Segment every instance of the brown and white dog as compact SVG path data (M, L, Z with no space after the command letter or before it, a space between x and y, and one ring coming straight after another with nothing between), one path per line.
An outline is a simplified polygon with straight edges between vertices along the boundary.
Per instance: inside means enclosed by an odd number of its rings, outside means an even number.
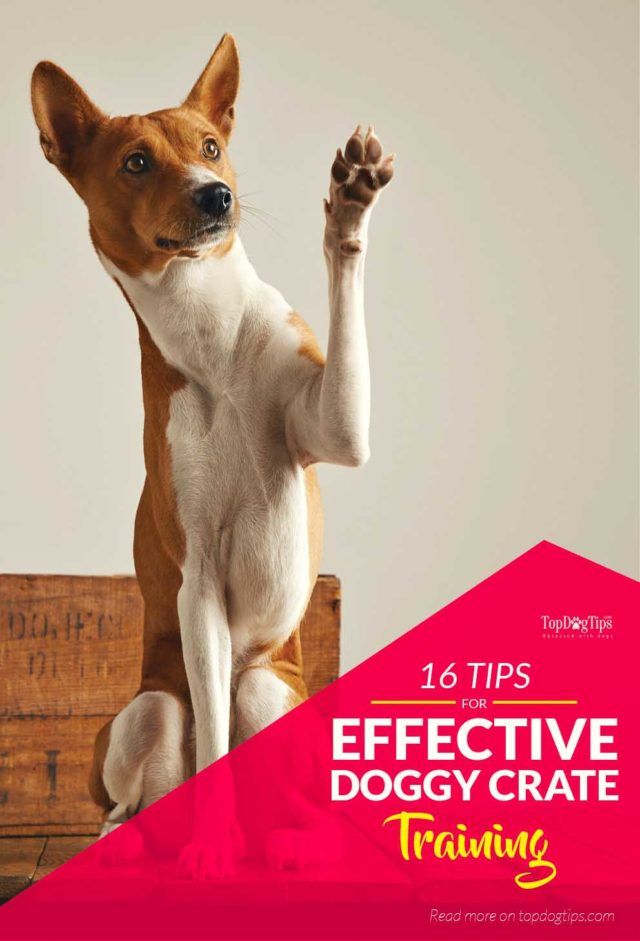
M139 329L144 407L144 452L147 475L136 518L134 548L136 571L145 603L142 681L136 697L97 736L90 792L106 811L105 833L226 753L230 747L265 727L305 697L298 628L318 572L322 538L322 515L314 464L321 461L357 467L368 459L369 373L363 304L363 277L369 215L380 191L392 177L392 162L371 130L362 136L359 127L332 165L324 244L329 276L330 330L326 362L309 327L276 290L258 278L238 239L239 201L227 147L234 123L240 66L234 37L226 34L182 106L143 115L108 118L61 68L42 61L32 75L32 103L44 154L62 173L88 206L91 237L102 264L119 286L135 314Z

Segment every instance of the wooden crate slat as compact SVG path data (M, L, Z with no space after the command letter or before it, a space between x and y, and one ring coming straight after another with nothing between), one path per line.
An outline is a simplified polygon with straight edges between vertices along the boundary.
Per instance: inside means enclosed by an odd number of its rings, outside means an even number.
M100 824L100 813L89 796L87 784L94 739L98 729L105 721L104 717L54 717L6 718L0 721L0 834L8 832L24 832L25 825L35 827L43 834L64 833L68 825L82 825L84 832L96 832Z
M339 676L340 646L341 588L339 579L334 576L319 576L301 628L304 673L310 696L319 691L335 680Z
M34 715L115 714L134 693L138 683L143 607L136 580L132 577L24 576L0 576L0 715Z
M86 823L68 823L61 825L40 822L33 824L0 826L0 839L7 837L14 837L18 838L46 836L51 835L78 836L90 835L91 839L95 839L100 829L101 821L94 824Z

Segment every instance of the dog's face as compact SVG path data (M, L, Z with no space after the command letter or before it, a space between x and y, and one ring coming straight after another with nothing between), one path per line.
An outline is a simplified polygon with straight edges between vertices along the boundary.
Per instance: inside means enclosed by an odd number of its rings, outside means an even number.
M44 155L61 170L88 206L93 243L118 267L132 275L160 270L175 256L196 257L212 251L223 252L231 244L239 215L235 177L226 149L234 121L234 106L239 80L239 62L234 38L226 34L182 106L141 116L109 118L92 103L83 91L63 70L51 63L41 62L34 71L32 82L32 104Z

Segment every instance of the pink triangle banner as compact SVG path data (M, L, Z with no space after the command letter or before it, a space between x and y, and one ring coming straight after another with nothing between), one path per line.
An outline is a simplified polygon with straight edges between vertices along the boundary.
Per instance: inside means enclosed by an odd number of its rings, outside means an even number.
M395 641L317 695L0 908L0 939L214 939L637 938L640 909L638 778L638 632L640 621L640 583L546 542L541 543Z

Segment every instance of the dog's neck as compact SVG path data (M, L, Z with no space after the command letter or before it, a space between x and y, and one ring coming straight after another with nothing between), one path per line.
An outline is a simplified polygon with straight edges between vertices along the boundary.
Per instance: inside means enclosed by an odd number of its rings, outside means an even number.
M175 258L158 274L143 274L137 278L125 274L102 254L101 259L108 273L119 283L134 309L167 362L206 388L218 385L222 374L226 372L243 322L255 309L257 295L265 288L247 257L238 235L225 253L213 252L201 258Z

